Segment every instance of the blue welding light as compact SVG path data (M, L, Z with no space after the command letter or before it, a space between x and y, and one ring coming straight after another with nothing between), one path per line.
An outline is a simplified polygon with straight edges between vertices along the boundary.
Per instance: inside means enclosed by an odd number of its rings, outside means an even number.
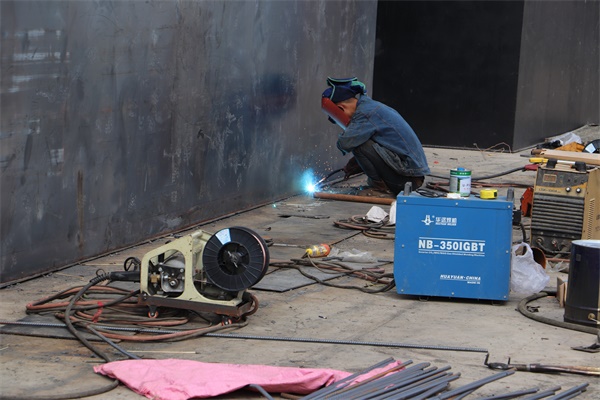
M301 180L302 178L302 185L301 185L308 194L310 194L314 193L317 189L317 181L312 170L313 169L307 169L303 174Z

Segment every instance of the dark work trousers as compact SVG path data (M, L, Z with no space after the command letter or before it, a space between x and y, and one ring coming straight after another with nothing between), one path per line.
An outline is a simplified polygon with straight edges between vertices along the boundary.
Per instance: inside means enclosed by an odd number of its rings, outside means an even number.
M377 152L373 146L375 141L369 140L360 146L354 149L352 152L357 162L365 173L374 183L377 189L382 181L392 193L396 195L405 189L404 187L407 182L412 182L412 190L416 190L424 183L424 176L416 177L405 176L399 174L386 163Z

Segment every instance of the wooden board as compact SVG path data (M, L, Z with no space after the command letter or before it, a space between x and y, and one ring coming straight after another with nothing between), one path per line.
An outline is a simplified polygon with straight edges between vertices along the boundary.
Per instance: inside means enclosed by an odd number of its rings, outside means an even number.
M581 152L577 152L554 150L543 150L541 153L547 158L553 158L561 160L574 161L580 161L584 162L589 165L600 165L600 154L585 153Z

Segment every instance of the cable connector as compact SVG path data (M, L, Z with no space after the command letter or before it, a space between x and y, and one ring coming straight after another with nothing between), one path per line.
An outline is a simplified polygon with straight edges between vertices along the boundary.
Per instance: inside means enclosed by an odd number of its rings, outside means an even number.
M119 271L115 272L111 272L108 274L111 281L123 281L136 282L140 282L140 271Z

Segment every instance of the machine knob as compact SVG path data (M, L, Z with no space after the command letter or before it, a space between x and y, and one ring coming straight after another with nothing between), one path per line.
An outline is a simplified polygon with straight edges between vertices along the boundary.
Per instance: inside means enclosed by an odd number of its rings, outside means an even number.
M571 188L570 187L566 187L565 189L568 194L571 190Z
M577 188L576 191L576 193L581 193L582 192L581 188Z

